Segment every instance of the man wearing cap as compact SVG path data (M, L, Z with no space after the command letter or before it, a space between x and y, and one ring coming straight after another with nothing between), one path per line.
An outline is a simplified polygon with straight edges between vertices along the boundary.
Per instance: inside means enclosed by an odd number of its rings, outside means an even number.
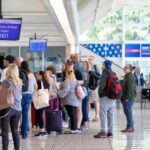
M1 77L1 82L5 80L6 78L7 66L8 68L9 64L11 64L15 63L15 57L11 55L9 55L5 57L4 60L4 64L5 68L2 72Z
M112 137L113 135L113 122L114 114L115 100L113 99L108 98L106 94L107 83L109 76L113 73L111 69L112 62L109 60L105 60L102 65L102 74L100 80L99 90L98 94L99 92L99 97L101 98L100 105L100 114L101 126L101 130L98 134L94 135L94 138L101 138Z

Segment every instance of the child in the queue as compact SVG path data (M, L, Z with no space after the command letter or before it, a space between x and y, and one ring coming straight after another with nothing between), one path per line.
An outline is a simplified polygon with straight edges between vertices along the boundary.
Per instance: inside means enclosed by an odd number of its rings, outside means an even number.
M23 61L21 64L21 67L23 71L24 71L28 78L28 90L22 93L22 121L21 130L22 138L25 139L27 138L29 130L29 122L28 117L30 105L32 101L32 98L34 90L38 89L37 88L37 85L36 80L34 74L30 71L28 62L27 61Z
M62 98L62 102L65 107L70 118L70 132L68 132L73 134L76 133L77 125L77 115L76 110L77 112L77 106L78 108L81 104L81 101L77 95L76 92L76 88L78 83L77 82L74 72L73 65L67 65L66 74L66 78L64 82L60 85L60 89L58 93L61 98ZM73 62L69 60L68 59L67 64L70 63L74 64L73 63Z
M2 87L4 87L11 88L13 92L14 96L14 104L12 107L1 111L1 115L3 115L9 111L8 115L4 118L1 119L1 123L2 141L2 149L4 150L8 150L9 138L8 133L9 129L8 129L10 124L10 126L13 138L14 146L15 150L19 150L20 146L19 135L18 130L18 126L21 115L21 111L22 107L21 108L22 90L22 82L20 78L19 77L19 72L18 67L14 64L10 64L7 68L6 74L6 78L2 83Z
M35 133L35 136L43 136L47 135L45 131L44 124L44 114L45 108L41 108L41 109L36 110L36 114L37 118L36 116L37 120L37 123L39 127L39 131L36 135ZM38 90L42 88L42 85L44 89L48 89L48 91L51 83L50 82L51 80L49 76L46 72L40 71L39 74L37 82L38 88Z

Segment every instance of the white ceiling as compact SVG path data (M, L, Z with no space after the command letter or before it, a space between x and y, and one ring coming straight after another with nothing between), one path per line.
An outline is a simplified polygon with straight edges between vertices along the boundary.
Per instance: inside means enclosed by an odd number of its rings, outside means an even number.
M22 43L27 43L28 45L29 38L34 37L35 32L37 34L37 38L43 38L48 39L49 43L49 45L66 45L66 39L63 32L61 28L56 20L55 15L52 14L48 9L48 7L44 0L3 0L2 3L2 16L5 17L10 17L14 18L17 17L21 17L23 22L22 21L22 26L20 39L19 42ZM14 43L13 41L12 44Z
M44 38L48 39L49 45L58 46L62 46L68 44L69 44L67 34L67 30L65 26L63 27L59 20L60 18L56 15L56 11L52 9L52 5L50 5L50 1L56 1L54 0L2 0L2 13L3 17L21 17L23 20L20 40L17 42L4 42L0 41L0 46L5 45L14 45L14 43L18 45L18 43L21 45L28 44L29 38L34 37L35 32L37 34L37 38ZM150 0L76 0L62 0L67 14L67 18L69 22L70 27L72 31L73 36L75 39L77 45L79 36L81 34L98 21L104 17L109 13L112 12L117 9L121 8L125 5L134 6L136 5L141 6L150 6ZM64 29L66 29L66 34L64 30ZM60 9L60 13L62 12ZM63 21L62 19L61 17L61 21ZM59 7L59 2L58 5Z

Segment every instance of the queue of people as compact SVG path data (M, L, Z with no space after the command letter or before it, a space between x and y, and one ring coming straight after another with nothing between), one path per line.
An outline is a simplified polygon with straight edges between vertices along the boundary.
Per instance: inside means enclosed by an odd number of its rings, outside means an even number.
M14 96L14 103L11 108L0 111L1 116L7 113L6 117L1 118L1 126L2 140L3 150L8 150L9 138L9 126L10 126L13 138L15 150L20 150L19 133L20 130L21 132L22 139L27 139L30 131L29 118L29 109L32 102L34 92L38 90L43 88L49 91L49 98L59 97L61 101L61 109L63 121L68 124L67 134L76 134L89 129L89 123L90 119L89 114L91 100L94 104L95 108L95 115L92 121L96 122L100 120L101 126L100 132L93 137L96 138L100 138L113 137L114 119L114 112L116 101L119 97L121 99L125 116L127 120L127 124L124 130L120 132L134 132L134 122L132 109L136 95L136 85L143 85L144 80L142 74L138 74L138 70L136 76L132 72L132 66L128 63L124 68L125 74L121 89L120 84L117 79L117 72L115 73L112 69L112 61L106 59L102 64L102 72L100 75L99 66L94 64L94 56L89 56L88 60L84 62L81 62L79 56L76 54L70 56L70 59L62 63L62 70L61 83L57 84L56 71L54 66L50 66L44 71L40 71L34 75L30 70L28 62L19 57L15 58L16 57L10 55L6 57L4 61L5 67L2 73L1 79L2 87L9 87L13 90ZM44 115L48 108L44 107L36 110L35 109L37 118L36 121L39 129L35 135L35 137L47 136L47 130L45 127L46 123ZM85 88L86 90L85 95L83 99L80 98L77 92L77 87L81 85L83 92ZM114 87L108 90L108 86ZM118 88L118 91L111 90ZM114 82L110 79L115 79ZM111 85L112 83L115 87ZM121 97L120 92L122 95Z

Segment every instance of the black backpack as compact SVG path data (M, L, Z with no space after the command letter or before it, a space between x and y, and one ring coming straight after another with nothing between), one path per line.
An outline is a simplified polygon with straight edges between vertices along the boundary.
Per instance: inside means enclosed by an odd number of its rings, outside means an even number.
M98 66L94 65L94 71L90 71L89 74L89 81L88 85L89 89L94 90L98 87L99 83L100 75L98 71L97 72L97 67Z
M22 81L22 85L23 83L22 88L22 92L24 92L28 91L29 81L28 77L24 70L20 68L19 70L19 74Z

